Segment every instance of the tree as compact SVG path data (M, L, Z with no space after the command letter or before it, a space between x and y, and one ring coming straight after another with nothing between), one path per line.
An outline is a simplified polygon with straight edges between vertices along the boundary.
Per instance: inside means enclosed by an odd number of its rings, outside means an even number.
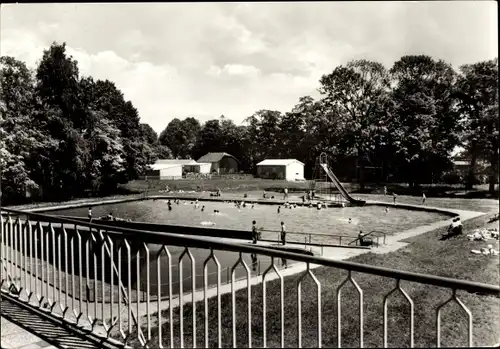
M171 149L172 153L175 158L185 158L189 156L197 141L197 138L201 128L199 121L192 117L189 117L181 121L180 119L176 118L171 121L160 135L159 140L160 144L168 147Z
M84 129L84 113L79 98L79 72L76 60L71 57L66 55L66 43L59 44L55 42L48 49L44 51L42 59L38 66L36 74L37 84L37 94L41 99L41 101L51 106L60 108L65 118L72 122L72 126L78 129Z
M220 152L225 150L222 138L222 133L220 124L218 119L213 119L205 122L201 128L195 145L192 150L193 159L197 159L209 152Z
M28 164L37 149L43 148L43 137L32 125L34 94L34 84L32 73L25 64L11 57L3 56L0 59L0 173L2 185L2 197L8 200L18 200L24 198L27 190L39 189L39 185L32 178L32 171Z
M463 131L462 136L463 141L462 145L466 148L470 161L470 168L467 182L467 186L470 190L474 182L476 162L480 158L484 159L490 163L489 188L490 193L494 192L496 181L498 177L499 132L498 107L498 58L492 60L480 62L474 64L461 66L456 88L459 102L459 107L463 117L462 120Z
M395 63L391 70L394 86L392 95L394 103L396 116L391 124L391 133L392 141L396 148L394 153L402 165L404 178L412 185L418 184L425 180L430 181L431 176L437 176L451 166L449 158L451 152L458 143L458 116L454 94L454 86L456 79L456 74L450 65L441 60L436 61L427 56L421 55L417 56L405 56Z
M36 78L36 85L37 99L35 118L41 130L56 141L58 145L44 149L44 156L52 161L51 172L42 171L45 191L56 198L64 199L83 192L87 181L85 169L89 158L88 149L82 135L81 131L86 125L86 114L81 102L77 62L70 57L66 55L65 44L53 43L50 48L44 51L42 59L37 67Z
M120 177L125 170L126 161L120 132L106 116L105 112L101 111L96 111L92 116L95 120L90 141L90 146L92 157L90 165L90 177L92 181L91 185L94 190L98 190L102 192L115 189Z
M283 145L280 138L281 131L280 126L282 115L280 111L266 110L260 110L244 120L247 124L247 139L248 159L251 164L251 168L253 169L255 164L266 158L274 158L279 157L283 150Z
M98 80L93 84L86 82L88 94L92 95L93 104L95 109L103 111L114 127L119 130L125 156L125 170L119 178L119 183L124 183L131 180L136 179L143 174L148 164L155 163L157 156L156 147L144 141L143 134L141 130L139 115L137 110L130 101L125 100L122 92L118 89L114 83L108 80Z
M319 90L323 97L324 107L326 112L337 116L336 121L340 138L337 143L340 150L344 152L353 152L357 157L360 171L359 177L361 189L364 189L364 166L369 155L376 149L378 140L376 136L387 132L386 119L383 114L381 106L385 103L390 88L388 72L380 63L364 60L350 61L346 66L336 67L332 73L321 77Z
M140 127L140 131L143 137L144 141L151 145L155 145L159 144L158 137L157 133L156 133L150 125L141 122Z

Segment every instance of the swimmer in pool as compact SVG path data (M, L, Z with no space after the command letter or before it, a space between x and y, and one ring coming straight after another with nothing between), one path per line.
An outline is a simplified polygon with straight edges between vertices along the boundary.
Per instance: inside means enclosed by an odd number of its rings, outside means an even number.
M277 211L278 215L280 212L280 206L278 206Z
M201 209L201 212L204 212L205 206L203 205Z
M352 219L350 217L348 220L349 225L350 224L352 223Z
M384 212L389 213L389 209L386 205L385 210L386 211Z
M252 204L251 208L253 209L254 208L254 204Z

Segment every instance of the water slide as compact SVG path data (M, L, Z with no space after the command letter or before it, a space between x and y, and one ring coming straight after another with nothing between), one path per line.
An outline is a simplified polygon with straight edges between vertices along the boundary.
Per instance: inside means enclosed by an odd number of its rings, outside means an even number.
M365 201L361 200L354 199L346 190L342 185L336 176L330 169L326 163L320 163L321 166L331 180L340 192L343 197L347 200L353 205L358 206L363 206L365 203Z

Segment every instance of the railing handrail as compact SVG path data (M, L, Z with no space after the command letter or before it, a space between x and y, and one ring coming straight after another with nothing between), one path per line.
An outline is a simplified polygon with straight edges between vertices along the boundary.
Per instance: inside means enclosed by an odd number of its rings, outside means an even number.
M465 290L471 292L481 292L498 296L500 292L500 286L476 282L418 273L398 270L341 260L334 260L322 257L290 252L258 246L253 244L222 241L218 238L198 237L193 237L180 234L157 232L101 225L36 213L10 209L2 209L8 212L28 216L37 217L41 220L49 219L58 223L74 224L106 232L106 234L118 237L126 237L133 241L140 237L143 243L163 244L167 243L174 246L200 248L205 249L209 248L241 253L255 253L271 257L289 259L297 261L364 273L414 282L455 289ZM200 229L200 228L187 227L187 228Z
M287 234L306 235L316 236L331 237L355 238L354 236L350 235L335 234L315 233L298 232L285 230ZM281 231L282 230L265 229L261 229L263 230L258 229L259 231L266 232L280 233Z
M384 239L384 243L385 243L385 239L387 235L388 234L382 231L377 230L373 230L366 234L364 234L360 237L358 237L347 244L350 245L352 243L356 242L356 243L361 240L361 239L373 234L374 233L379 233L383 234Z

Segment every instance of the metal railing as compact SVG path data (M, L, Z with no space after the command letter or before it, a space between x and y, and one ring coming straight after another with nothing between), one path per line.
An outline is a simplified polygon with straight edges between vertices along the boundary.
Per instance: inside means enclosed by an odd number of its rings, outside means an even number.
M382 244L386 244L386 240L387 234L384 232L376 230L373 230L366 234L363 234L362 236L355 239L348 243L348 245L351 245L353 242L357 246L361 241L363 239L370 236L375 236L376 240L375 244L377 245L375 246L380 246L380 239L382 236L383 240Z
M338 246L347 246L358 239L350 235L331 234L317 233L309 233L290 231L286 231L286 242L303 243L297 239L294 239L295 235L304 236L304 243L308 245L314 244L316 245L331 246L333 247L335 245L324 240L330 240L332 239L338 241ZM275 230L263 229L258 231L266 232L277 233L278 239L278 243L281 239L280 230ZM385 244L385 238L384 241Z
M401 319L408 318L408 333L404 336L390 336L400 344L415 345L416 326L423 346L433 340L438 348L443 340L453 341L460 329L441 331L442 309L452 301L466 314L466 346L474 346L472 312L464 303L470 296L462 291L499 297L499 286L402 271L278 250L247 243L224 242L219 239L135 230L108 226L34 213L4 209L9 213L1 215L0 234L1 290L68 322L88 329L106 338L137 347L231 346L329 346L356 345L363 347L368 336L368 345L389 346L389 325L401 329ZM415 302L421 301L422 287L451 290L449 295L434 308L434 328L425 312ZM395 318L389 318L389 302L398 292L408 304L409 311L390 311ZM376 305L365 301L374 291L373 281L383 277L379 292L383 296ZM260 276L253 276L249 268L257 259L269 262ZM93 302L82 296L86 287L93 287L95 294L101 297ZM222 285L221 278L223 267L229 267L231 283ZM276 264L277 259L293 261L293 266L281 271ZM379 321L373 312L374 307L383 307L383 322ZM396 287L388 287L385 278L393 279ZM196 270L201 265L203 269L201 280ZM363 281L369 283L370 288L362 289ZM174 261L178 266L176 274L172 272ZM339 285L331 292L334 279ZM352 292L343 292L349 283ZM185 280L185 272L195 276ZM432 328L436 336L427 336ZM151 300L153 295L157 296L156 303ZM147 301L141 303L142 293Z

